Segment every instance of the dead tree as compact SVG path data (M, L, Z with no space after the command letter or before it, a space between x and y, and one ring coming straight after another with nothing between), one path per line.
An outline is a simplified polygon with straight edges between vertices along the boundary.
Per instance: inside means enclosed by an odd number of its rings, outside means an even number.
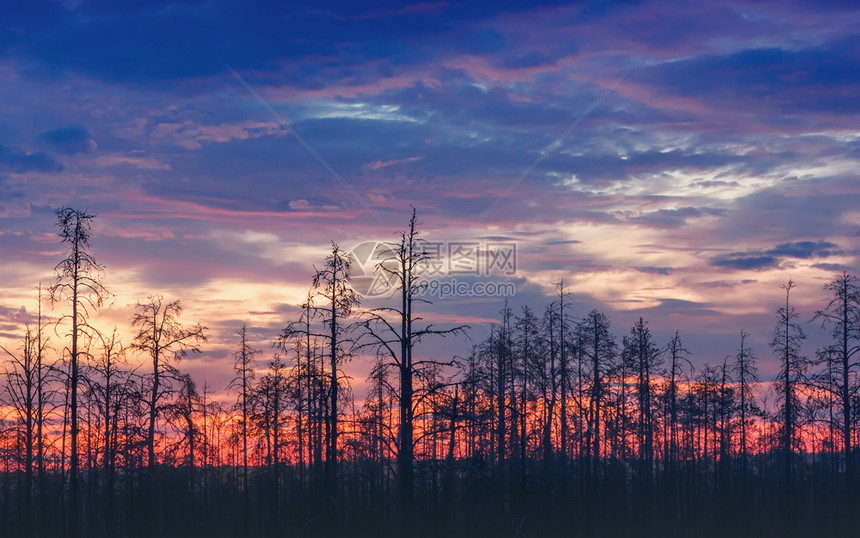
M237 392L237 399L234 409L241 411L242 429L242 444L243 495L247 505L248 485L248 424L250 409L251 390L255 376L254 363L254 357L261 352L253 348L248 341L246 324L243 324L239 332L239 348L233 353L235 378L228 384L228 389Z
M818 363L826 363L826 368L816 377L821 381L820 386L835 405L842 439L842 453L844 461L843 497L844 513L849 515L854 509L854 499L856 495L854 484L854 447L852 441L857 412L856 406L857 396L860 389L860 376L857 371L860 367L860 285L856 276L844 273L823 287L831 293L831 299L823 310L816 311L813 319L821 322L822 328L830 328L833 343L818 351Z
M843 455L845 463L845 472L849 482L853 475L852 434L855 410L852 405L860 388L857 372L860 365L860 290L857 277L844 273L824 286L826 290L832 293L832 297L825 309L816 311L814 319L821 322L822 327L830 327L833 343L818 353L820 357L830 356L835 359L836 365L826 387L833 392L839 405Z
M736 380L739 402L740 424L740 449L742 474L746 477L747 471L749 448L749 426L750 416L761 413L755 402L755 395L752 388L759 381L755 355L746 343L746 338L750 335L746 330L740 330L740 344L732 371L733 376Z
M79 341L82 335L92 336L88 320L91 314L102 306L110 295L102 284L103 268L96 260L91 251L90 242L92 235L91 225L95 215L67 207L56 210L58 232L61 242L67 244L66 257L55 266L56 280L49 290L53 303L64 299L70 301L71 311L59 318L58 325L66 321L70 322L71 347L69 349L69 387L68 408L70 432L69 487L71 529L73 536L77 531L77 503L79 456L78 451L79 422L78 405L80 358Z
M178 319L182 310L180 301L176 300L165 303L162 296L150 296L145 303L138 303L132 321L132 326L139 328L131 347L149 355L152 364L151 385L147 404L149 419L146 440L148 466L152 469L156 466L155 437L157 422L162 410L161 401L165 393L164 385L170 378L165 375L175 373L173 363L190 352L199 352L198 343L206 341L205 331L208 329L198 323L189 328L185 328Z
M779 408L783 462L784 490L786 502L784 523L788 526L793 510L793 470L794 452L797 441L797 429L800 412L800 401L798 390L809 362L801 353L801 345L806 337L804 332L797 320L799 316L794 306L790 305L790 292L797 286L791 279L781 287L785 292L785 305L777 309L777 322L770 345L774 353L780 359L780 369L775 382L775 388L780 404Z
M349 285L350 263L346 254L337 244L332 243L331 253L326 257L323 267L316 270L313 280L313 288L318 290L317 295L324 302L319 311L323 314L323 323L328 329L326 336L328 341L330 374L329 393L330 402L329 409L329 439L326 458L326 479L329 495L337 506L338 431L339 397L339 366L346 357L342 340L348 328L344 322L359 303L358 295Z
M363 325L366 346L374 348L390 362L399 374L399 424L397 465L401 534L405 536L413 534L414 458L414 431L413 380L417 370L435 361L417 361L414 357L415 346L424 338L433 335L450 335L461 334L467 329L465 325L444 329L436 329L431 323L419 329L414 325L421 320L414 310L416 303L430 303L419 296L426 286L420 279L421 266L427 261L428 255L418 234L416 212L414 208L407 230L400 232L399 241L390 245L389 255L379 263L379 268L396 281L400 305L396 307L383 307L372 309Z

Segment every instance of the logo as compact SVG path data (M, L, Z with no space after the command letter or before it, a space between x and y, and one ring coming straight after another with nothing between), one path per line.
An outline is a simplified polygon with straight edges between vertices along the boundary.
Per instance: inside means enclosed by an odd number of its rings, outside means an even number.
M391 292L396 288L398 279L396 271L396 261L394 257L395 253L391 246L383 242L375 241L367 241L354 247L346 254L350 264L350 273L349 284L355 292L364 297L376 297L383 296Z
M503 278L515 276L517 269L517 244L509 241L482 242L478 241L430 241L420 240L415 246L413 272L415 291L418 295L431 295L440 297L511 296L516 292L513 283L483 282L474 280L483 277L499 277ZM378 241L364 241L347 252L347 258L350 264L349 286L359 295L367 298L391 295L400 285L399 272L400 268L394 244ZM473 277L468 281L448 278L453 276Z

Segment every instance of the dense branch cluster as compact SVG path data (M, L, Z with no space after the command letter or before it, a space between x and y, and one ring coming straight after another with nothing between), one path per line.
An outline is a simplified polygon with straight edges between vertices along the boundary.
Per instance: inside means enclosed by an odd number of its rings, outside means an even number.
M825 306L808 317L831 333L833 343L808 356L804 354L805 323L791 302L792 280L785 284L767 359L750 350L748 331L739 329L734 356L700 367L678 332L660 342L642 317L619 339L603 311L579 312L563 280L542 310L502 304L497 321L484 327L436 326L422 322L419 311L432 307L419 297L417 269L423 257L415 214L381 266L399 284L396 294L380 308L363 308L350 286L349 258L335 243L315 275L299 316L288 323L267 355L252 345L254 327L237 326L232 383L216 391L179 370L180 357L205 351L206 326L181 322L181 302L153 295L138 304L130 323L136 338L124 346L116 331L99 331L89 322L108 297L89 244L91 215L66 208L58 212L61 240L70 245L50 294L63 312L49 322L40 315L25 330L17 348L4 349L0 437L0 517L13 536L607 536L774 535L811 530L836 534L847 529L858 506L855 475L860 417L860 288L857 278L844 272L825 286ZM431 361L424 340L488 332L460 355ZM354 394L345 366L352 359L374 364L361 394ZM780 366L774 379L760 380L757 363L768 360Z

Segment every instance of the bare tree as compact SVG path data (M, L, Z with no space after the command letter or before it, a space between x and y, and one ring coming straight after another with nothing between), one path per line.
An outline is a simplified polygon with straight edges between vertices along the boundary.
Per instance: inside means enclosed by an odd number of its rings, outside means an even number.
M78 448L79 425L78 406L78 396L80 360L79 340L83 333L93 335L88 320L93 312L101 307L110 295L101 282L103 275L103 267L96 260L91 251L90 242L92 235L91 225L95 215L67 207L56 210L58 232L61 242L67 244L66 257L55 266L56 280L49 290L52 301L69 300L72 310L70 314L65 314L58 320L58 324L68 320L70 324L71 346L68 350L69 354L69 397L68 401L70 429L70 490L71 520L72 533L76 532L78 478L79 459Z
M746 343L746 339L750 334L745 330L740 331L740 346L732 369L732 373L738 385L738 389L740 420L740 435L741 466L745 475L747 469L749 449L749 427L750 415L761 413L755 402L755 395L753 391L753 385L759 381L755 355Z
M399 437L397 460L398 484L400 508L401 533L405 536L412 535L413 513L414 477L413 463L414 457L414 432L413 381L416 370L435 361L416 361L413 356L416 345L425 337L432 335L451 335L464 333L466 325L439 330L429 324L419 329L414 325L422 319L413 311L417 302L430 303L417 295L425 288L419 278L422 266L429 258L418 235L416 211L414 207L407 230L400 232L400 240L391 246L390 255L380 263L380 268L396 280L399 293L399 307L382 307L371 310L364 325L368 344L392 362L399 374Z
M286 353L292 346L296 355L295 381L297 393L298 433L300 464L300 474L303 479L304 469L304 449L303 432L306 432L307 442L307 458L314 475L322 460L320 420L324 402L321 402L324 384L320 376L324 374L321 361L318 365L316 349L318 340L324 339L326 335L317 332L312 328L314 320L319 316L319 310L314 304L314 295L310 290L306 300L301 306L301 314L298 320L290 322L277 339L275 346Z
M337 500L338 426L339 365L346 357L342 340L347 327L343 321L350 316L352 311L359 303L358 295L349 285L350 263L346 254L337 244L332 243L331 253L326 257L324 266L316 271L313 280L313 287L318 290L318 297L322 297L324 306L319 309L323 314L324 325L328 327L327 335L329 351L330 373L329 441L326 460L327 480L330 497Z
M558 314L559 372L560 394L560 455L564 464L567 460L568 456L568 415L569 411L568 402L569 373L568 370L568 351L566 335L567 337L568 327L565 308L566 306L565 299L568 294L562 278L557 285L558 309Z
M125 360L125 351L115 326L109 337L101 333L96 333L98 351L92 355L89 373L85 379L86 384L97 408L98 421L103 425L102 452L101 465L104 483L105 521L107 529L111 529L114 515L114 496L116 476L116 461L118 448L119 412L122 404L121 396L130 380L130 372L125 372L119 367Z
M775 388L780 402L781 442L783 451L786 506L786 515L791 517L793 493L792 487L794 451L797 443L797 426L800 413L800 399L798 393L798 387L802 380L809 362L801 353L800 347L806 336L798 321L799 315L794 307L790 303L790 293L797 285L790 279L782 287L785 291L785 305L777 309L777 320L770 346L780 360L780 369L775 382Z
M287 409L287 399L289 395L289 382L287 378L287 367L277 352L268 364L269 368L255 388L256 412L256 419L262 424L266 438L267 453L266 458L268 464L272 471L272 495L276 501L275 512L275 520L276 526L280 515L281 481L280 477L281 467L281 453L284 442L281 431L285 422L284 414Z
M654 456L654 432L652 382L659 372L661 356L660 350L653 341L650 330L641 316L631 329L629 337L623 337L624 359L635 373L637 378L636 387L638 415L637 427L638 437L637 442L640 463L642 467L641 472L650 474Z
M149 468L153 468L156 464L155 445L155 434L157 421L162 409L160 402L164 394L165 373L174 374L175 370L171 362L176 361L190 352L199 352L198 343L206 340L205 332L207 328L198 323L189 328L185 328L178 319L182 310L180 301L176 300L165 303L162 296L150 296L145 303L138 303L131 325L138 328L132 347L149 355L152 362L152 375L148 403L149 419L146 443Z
M678 388L679 382L683 381L685 371L692 371L692 365L688 358L690 352L685 347L678 331L677 330L670 340L665 350L669 360L667 395L669 410L669 423L668 427L669 433L668 451L664 456L673 462L677 457L678 441Z
M12 406L18 427L18 438L23 439L24 449L23 459L24 473L24 485L21 499L25 525L30 525L32 516L33 480L36 446L40 441L36 436L36 428L40 403L38 394L41 377L40 366L38 362L39 342L35 332L27 325L19 356L0 345L0 347L8 356L10 360L4 364L6 383L6 398L0 397L0 403Z
M616 345L613 337L610 332L610 322L606 315L596 310L592 310L579 324L584 356L589 367L590 387L589 406L587 424L588 450L595 466L593 470L596 478L597 469L601 456L601 438L600 434L601 412L601 406L606 395L607 387L607 376L615 366L616 352Z
M816 311L814 319L820 321L822 326L831 328L832 344L819 351L819 359L835 360L835 368L828 368L824 375L826 379L823 387L834 395L840 408L842 448L845 465L846 483L850 483L853 476L852 433L856 410L852 404L856 399L860 384L857 371L860 365L860 287L857 277L844 272L839 277L825 285L824 289L832 293L831 299L823 310Z
M237 401L234 408L241 411L243 452L242 456L243 476L243 494L247 503L248 485L248 424L250 409L251 391L255 376L255 372L253 363L255 355L260 354L259 350L253 348L248 341L246 324L243 324L239 332L240 341L238 349L233 353L235 378L228 384L228 389L237 392Z

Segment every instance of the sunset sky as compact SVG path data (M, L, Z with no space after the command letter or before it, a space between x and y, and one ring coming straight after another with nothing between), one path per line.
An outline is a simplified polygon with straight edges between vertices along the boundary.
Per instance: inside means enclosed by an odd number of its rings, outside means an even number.
M117 297L95 319L98 326L128 328L134 303L154 293L182 300L187 323L199 321L211 329L204 353L182 367L220 389L227 381L238 327L247 322L256 345L269 354L274 336L292 318L333 240L346 250L364 242L391 240L416 206L423 236L432 241L517 244L517 274L457 278L462 281L511 281L517 286L512 308L528 304L541 313L559 278L569 284L576 317L595 307L608 312L619 339L639 315L647 318L661 346L679 329L699 366L735 353L740 329L747 328L764 374L775 371L767 345L787 278L797 281L794 299L804 321L827 302L822 286L842 270L857 273L860 233L860 11L853 2L784 3L780 2L481 3L469 2L291 2L280 4L219 1L170 3L69 0L62 2L14 2L4 6L0 27L0 343L12 347L36 309L36 285L50 285L61 252L53 210L65 205L95 213L93 253L106 266L104 283ZM472 340L483 340L504 299L450 297L421 308L429 321L470 323ZM468 340L425 346L420 353L440 358L467 349ZM815 325L809 325L808 355L822 340ZM356 382L363 381L363 366L355 365Z

